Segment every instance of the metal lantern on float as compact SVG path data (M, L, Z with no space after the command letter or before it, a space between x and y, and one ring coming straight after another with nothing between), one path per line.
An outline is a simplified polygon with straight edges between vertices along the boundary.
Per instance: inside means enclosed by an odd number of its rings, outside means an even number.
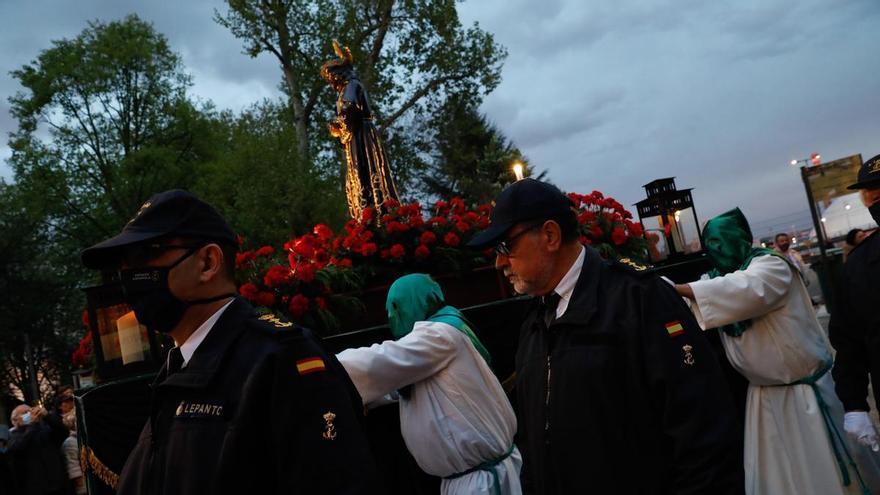
M643 186L646 190L647 198L635 204L648 246L648 252L651 263L679 262L701 254L703 247L701 242L699 225L695 210L691 193L692 189L677 190L673 177L655 180Z
M105 274L105 284L84 288L87 300L88 321L94 349L96 365L95 372L98 381L134 376L157 371L161 365L164 354L170 344L165 337L139 323L130 307L124 300L121 285L113 279L112 275Z

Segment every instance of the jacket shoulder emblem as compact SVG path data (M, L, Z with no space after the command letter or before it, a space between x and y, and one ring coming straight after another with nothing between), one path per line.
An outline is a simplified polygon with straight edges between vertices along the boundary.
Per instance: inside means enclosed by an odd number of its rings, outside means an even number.
M627 257L623 257L616 260L614 266L624 269L626 271L637 274L642 275L647 273L651 267L648 265L637 262Z
M258 316L258 320L264 323L271 328L277 330L288 329L292 328L294 324L273 313L267 313Z

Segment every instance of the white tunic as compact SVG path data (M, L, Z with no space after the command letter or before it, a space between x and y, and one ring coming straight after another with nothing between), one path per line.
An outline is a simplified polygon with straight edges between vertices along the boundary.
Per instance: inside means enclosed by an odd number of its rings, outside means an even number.
M515 414L499 382L473 344L463 333L446 323L422 321L415 323L413 331L397 341L387 341L364 348L346 350L336 355L350 376L367 407L382 402L383 397L409 384L414 384L409 398L400 400L401 431L407 447L421 468L428 474L444 477L463 472L480 464L503 456L513 444L516 427ZM487 471L476 471L467 475L442 482L441 489L442 494L494 494L493 476ZM495 468L503 494L521 494L519 477L522 461L517 449Z
M783 259L769 255L755 258L746 269L712 279L705 278L690 284L696 301L690 306L703 329L714 328L751 318L752 326L739 337L732 337L722 332L721 337L728 360L750 382L747 398L744 463L747 495L800 494L828 495L860 492L854 470L850 469L851 486L844 487L829 435L813 389L808 384L782 386L811 376L832 361L831 348L823 329L816 319L809 296L799 277ZM823 399L828 404L838 431L843 435L843 409L834 392L830 373L826 373L817 383Z

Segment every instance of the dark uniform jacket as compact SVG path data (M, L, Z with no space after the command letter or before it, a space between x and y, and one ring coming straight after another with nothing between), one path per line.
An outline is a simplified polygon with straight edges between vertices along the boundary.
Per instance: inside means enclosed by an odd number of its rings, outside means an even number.
M183 369L169 375L164 366L153 385L151 415L121 474L118 494L205 494L209 493L312 494L347 494L374 493L374 465L360 425L361 398L335 357L325 351L309 331L269 315L258 317L248 302L238 298L229 305Z
M24 495L55 493L62 493L68 486L68 478L60 447L69 434L57 415L49 414L40 421L11 430L8 452L17 491L12 490L13 493ZM6 488L13 489L11 485Z
M522 474L525 493L550 494L737 494L742 488L742 451L727 386L715 356L685 304L670 285L656 277L638 273L644 267L605 262L592 248L587 248L583 267L565 313L546 328L542 316L544 308L537 300L523 324L516 360L519 445L524 461Z
M846 411L860 410L868 411L867 394L870 373L873 377L872 383L875 400L880 400L880 236L876 231L850 252L844 267L844 279L835 295L835 304L829 326L829 336L836 353L835 363L832 372L837 393Z

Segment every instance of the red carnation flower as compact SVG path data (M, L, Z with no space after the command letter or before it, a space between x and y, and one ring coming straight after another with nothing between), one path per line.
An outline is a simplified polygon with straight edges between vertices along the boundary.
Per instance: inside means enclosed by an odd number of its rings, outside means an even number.
M294 241L292 249L295 253L306 258L311 258L314 254L314 248L311 241L307 236L304 236Z
M407 253L403 245L398 243L391 246L389 253L392 258L398 259L403 257Z
M337 266L347 268L351 268L352 266L352 260L349 258L343 258L338 261Z
M585 211L578 216L578 221L583 224L586 224L595 220L595 216L592 212L588 211Z
M423 245L429 245L436 242L437 238L436 234L430 231L426 231L421 234L419 241Z
M301 294L295 294L290 300L288 308L290 315L293 320L298 320L308 311L309 305L309 298Z
M469 229L470 231L470 226L467 222L463 221L458 221L455 226L456 226L456 229L463 233L466 233Z
M320 296L314 297L314 301L317 307L323 310L326 310L326 302L324 298Z
M290 275L290 268L280 265L276 265L269 268L266 272L263 279L264 285L270 288L276 288L288 282Z
M239 294L245 298L251 301L255 301L257 294L259 291L258 287L254 284L250 282L244 284L239 287Z
M628 224L629 234L635 237L643 237L643 226L639 223L631 222Z
M301 263L296 266L294 273L295 277L303 282L307 283L312 282L315 278L316 268L313 264L309 263Z
M615 245L619 246L625 243L627 239L626 232L623 228L619 227L615 227L612 231L611 237L612 241Z
M435 217L430 218L429 223L436 226L445 226L448 222L446 218L439 216L435 216Z
M375 219L375 215L376 213L374 207L367 207L362 211L361 220L362 223L368 223Z
M458 246L460 243L460 237L453 232L448 232L444 237L444 243L449 246L454 247Z
M333 233L331 229L327 226L323 224L319 224L314 227L313 232L320 240L325 242L333 237Z
M274 248L271 246L264 246L260 248L255 252L255 256L259 257L263 257L268 256L274 253Z
M254 259L254 253L251 251L244 251L246 252L237 253L235 261L236 268L239 268L246 263Z
M265 291L260 291L256 296L255 302L258 306L262 306L269 307L273 306L275 302L275 297L273 293Z
M429 248L425 245L420 245L414 250L414 255L417 259L422 260L426 259L430 256L430 252Z
M361 246L360 253L363 256L370 256L376 253L378 249L377 244L369 242L365 243Z
M597 225L593 225L590 230L590 234L592 235L593 239L601 239L604 235L604 233L601 228Z

